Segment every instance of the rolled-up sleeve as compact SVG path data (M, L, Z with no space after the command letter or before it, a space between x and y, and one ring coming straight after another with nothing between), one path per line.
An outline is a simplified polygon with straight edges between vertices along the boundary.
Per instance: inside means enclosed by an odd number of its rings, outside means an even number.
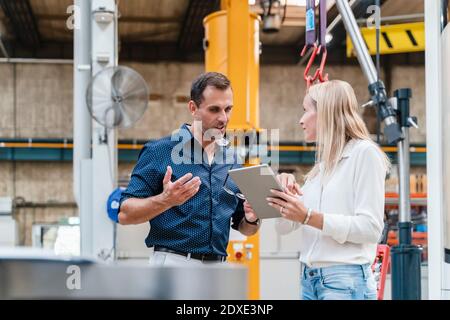
M138 161L132 173L130 181L126 190L121 194L120 205L128 198L146 198L161 193L162 179L161 173L157 169L158 161L154 158L154 154L151 146L148 144L141 150Z
M354 178L354 214L330 214L324 213L323 222L323 234L330 236L335 240L340 243L350 242L359 244L364 243L378 243L383 229L383 222L385 199L385 182L386 170L383 158L381 153L376 146L369 146L361 150L356 157L356 170Z

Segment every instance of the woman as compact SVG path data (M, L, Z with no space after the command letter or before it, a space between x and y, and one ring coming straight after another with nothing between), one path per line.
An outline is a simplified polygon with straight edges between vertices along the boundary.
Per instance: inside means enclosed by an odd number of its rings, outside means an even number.
M279 210L282 216L276 224L277 231L283 235L300 227L300 260L302 265L301 282L303 299L309 300L342 299L376 299L377 294L375 281L371 269L376 253L377 244L383 230L384 200L384 186L386 173L389 168L389 160L382 150L372 141L365 125L357 111L358 105L353 89L347 82L336 80L311 86L303 101L304 114L300 120L307 142L316 142L316 164L306 176L306 181L300 193L295 191L299 189L291 175L280 175L280 181L287 187L283 193L272 189L273 197L267 198L269 204Z

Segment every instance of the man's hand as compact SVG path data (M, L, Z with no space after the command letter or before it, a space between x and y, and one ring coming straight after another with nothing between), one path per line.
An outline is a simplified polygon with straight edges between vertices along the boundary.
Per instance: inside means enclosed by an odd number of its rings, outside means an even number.
M192 174L188 173L183 176L174 182L171 181L172 173L172 168L168 165L163 181L163 191L161 194L162 201L166 203L169 207L177 206L182 204L194 196L198 191L201 185L201 181L199 177L192 178Z
M257 215L256 214L253 209L247 201L245 201L243 205L244 205L245 219L242 219L239 225L239 231L244 235L249 236L253 235L259 230L260 224L261 223L255 223L258 219Z
M249 222L253 222L257 220L258 218L256 214L253 209L248 202L249 201L245 201L244 204L245 217Z
M293 174L282 173L277 175L277 178L283 188L283 191L288 191L293 194L297 195L301 195L303 194L298 183L297 183L295 178Z

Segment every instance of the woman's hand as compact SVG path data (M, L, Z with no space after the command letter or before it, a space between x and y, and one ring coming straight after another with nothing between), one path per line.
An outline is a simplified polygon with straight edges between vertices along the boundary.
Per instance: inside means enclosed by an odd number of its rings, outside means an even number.
M285 173L277 174L277 178L283 188L284 191L288 190L291 194L298 195L302 195L302 193L299 184L297 183L294 175Z
M307 209L304 205L303 202L298 199L298 195L293 193L288 190L285 192L281 192L277 190L272 189L271 191L274 196L266 198L269 205L280 211L281 216L284 218L301 223L305 221L307 213Z

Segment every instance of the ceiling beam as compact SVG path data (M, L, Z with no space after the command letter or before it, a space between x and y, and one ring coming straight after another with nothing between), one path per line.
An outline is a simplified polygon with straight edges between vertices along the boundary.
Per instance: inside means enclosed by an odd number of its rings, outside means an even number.
M165 36L170 35L175 33L178 34L179 30L179 28L175 26L167 26L169 27L158 29L160 30L153 30L134 33L131 33L126 35L122 35L121 37L121 41L124 42L146 42L146 39L159 36Z
M191 51L195 51L202 48L202 41L204 37L203 19L209 14L220 9L220 0L210 0L206 1L202 0L190 0L184 19L178 39L177 45L181 59L189 55Z

